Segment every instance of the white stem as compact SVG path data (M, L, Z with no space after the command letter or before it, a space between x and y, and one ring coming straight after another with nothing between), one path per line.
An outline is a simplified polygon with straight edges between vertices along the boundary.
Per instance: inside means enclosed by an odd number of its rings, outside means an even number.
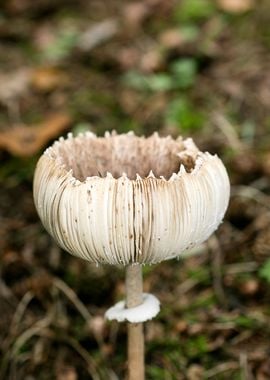
M144 380L144 342L143 323L128 323L128 380ZM135 307L139 305L143 302L143 287L142 270L141 265L129 265L126 269L126 307L129 308Z

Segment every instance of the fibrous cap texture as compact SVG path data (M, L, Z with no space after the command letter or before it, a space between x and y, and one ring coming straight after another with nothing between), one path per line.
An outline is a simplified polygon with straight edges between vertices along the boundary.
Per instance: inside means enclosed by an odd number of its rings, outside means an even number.
M138 137L131 133L117 135L106 133L104 137L97 137L89 131L76 137L69 135L67 139L61 138L45 151L37 165L34 178L34 200L39 215L46 229L61 247L72 254L92 262L112 264L155 263L178 256L185 250L195 246L206 240L218 226L222 220L228 204L230 188L227 172L222 162L216 155L200 152L191 139L183 140L181 136L175 140L170 137L159 137L157 133L149 137Z

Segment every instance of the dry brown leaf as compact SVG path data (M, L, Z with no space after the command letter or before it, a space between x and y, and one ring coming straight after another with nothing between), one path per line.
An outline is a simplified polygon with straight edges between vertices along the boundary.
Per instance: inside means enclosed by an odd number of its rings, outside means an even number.
M187 379L190 380L202 380L204 377L204 371L203 367L197 364L192 364L187 370Z
M54 67L40 67L42 68L35 69L32 74L31 81L32 84L34 88L40 91L45 92L50 91L58 87L67 83L68 79L67 75L65 73Z
M263 155L262 160L262 169L264 173L266 176L270 176L270 152L267 152Z
M102 337L104 333L105 325L105 321L104 317L100 316L93 316L90 320L88 325L90 329L90 330L94 332L96 336L98 336Z
M141 70L145 72L152 72L160 68L162 64L162 57L160 53L156 50L151 50L142 55L140 65Z
M49 117L43 122L37 125L31 127L24 125L18 125L14 127L4 131L0 132L0 149L6 150L13 155L23 157L28 157L38 152L41 148L45 146L48 141L59 136L63 131L67 129L71 122L71 120L69 116L65 114L54 114Z
M30 81L31 73L31 69L26 69L24 68L16 71L1 73L0 76L0 102L6 106L12 99L20 98L19 97L27 93Z
M131 47L127 47L120 49L119 50L117 55L116 58L121 67L126 70L128 69L132 69L136 68L140 59L140 54L139 50L132 46Z
M221 9L227 12L236 14L245 12L251 10L254 6L254 0L218 0L218 4Z
M259 380L265 380L269 379L270 373L270 360L268 359L266 359L261 365L258 370L256 376L257 374L256 379Z
M141 27L142 24L146 17L148 16L149 12L149 8L147 4L142 2L133 2L126 5L125 6L123 12L123 17L124 21L129 28L137 29L137 28Z
M113 19L106 19L103 21L99 22L92 25L86 30L82 33L80 37L77 45L79 49L85 52L89 51L114 37L118 31L118 22Z
M67 366L58 370L57 376L57 380L77 380L78 378L78 376L75 368L71 366Z
M254 278L251 278L244 281L240 284L240 292L244 295L248 296L252 296L258 293L260 285L258 280Z
M159 40L162 45L169 49L173 49L178 47L182 45L185 41L185 40L178 29L174 28L175 29L168 29L161 33Z

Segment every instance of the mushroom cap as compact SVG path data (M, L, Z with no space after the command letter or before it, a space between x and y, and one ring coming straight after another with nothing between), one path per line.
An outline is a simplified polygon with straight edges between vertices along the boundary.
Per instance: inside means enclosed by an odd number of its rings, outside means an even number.
M180 255L182 251L198 245L207 239L219 225L228 206L230 187L227 172L222 162L216 155L200 152L191 139L161 137L156 133L147 138L135 136L132 132L126 134L106 133L104 137L97 137L89 131L74 138L70 133L67 139L61 138L45 151L38 161L34 177L34 201L41 220L46 229L63 249L90 262L126 265L134 263L157 263Z

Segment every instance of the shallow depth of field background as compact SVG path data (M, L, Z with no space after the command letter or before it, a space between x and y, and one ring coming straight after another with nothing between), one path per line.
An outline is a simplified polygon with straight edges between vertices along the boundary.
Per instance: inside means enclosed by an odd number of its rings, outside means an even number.
M102 318L105 310L124 295L124 271L113 267L97 267L72 257L58 248L40 224L32 201L32 182L34 167L42 151L55 139L70 132L77 133L90 130L101 136L107 129L149 135L157 129L161 135L193 137L201 149L219 154L228 169L232 185L231 202L223 224L209 241L188 256L144 268L145 290L154 293L162 302L161 314L145 326L147 375L148 380L197 380L204 379L270 380L270 80L270 4L268 0L145 0L141 1L59 0L2 0L0 6L0 341L0 380L7 380L107 380L124 379L126 371L126 329L124 324L108 323Z

